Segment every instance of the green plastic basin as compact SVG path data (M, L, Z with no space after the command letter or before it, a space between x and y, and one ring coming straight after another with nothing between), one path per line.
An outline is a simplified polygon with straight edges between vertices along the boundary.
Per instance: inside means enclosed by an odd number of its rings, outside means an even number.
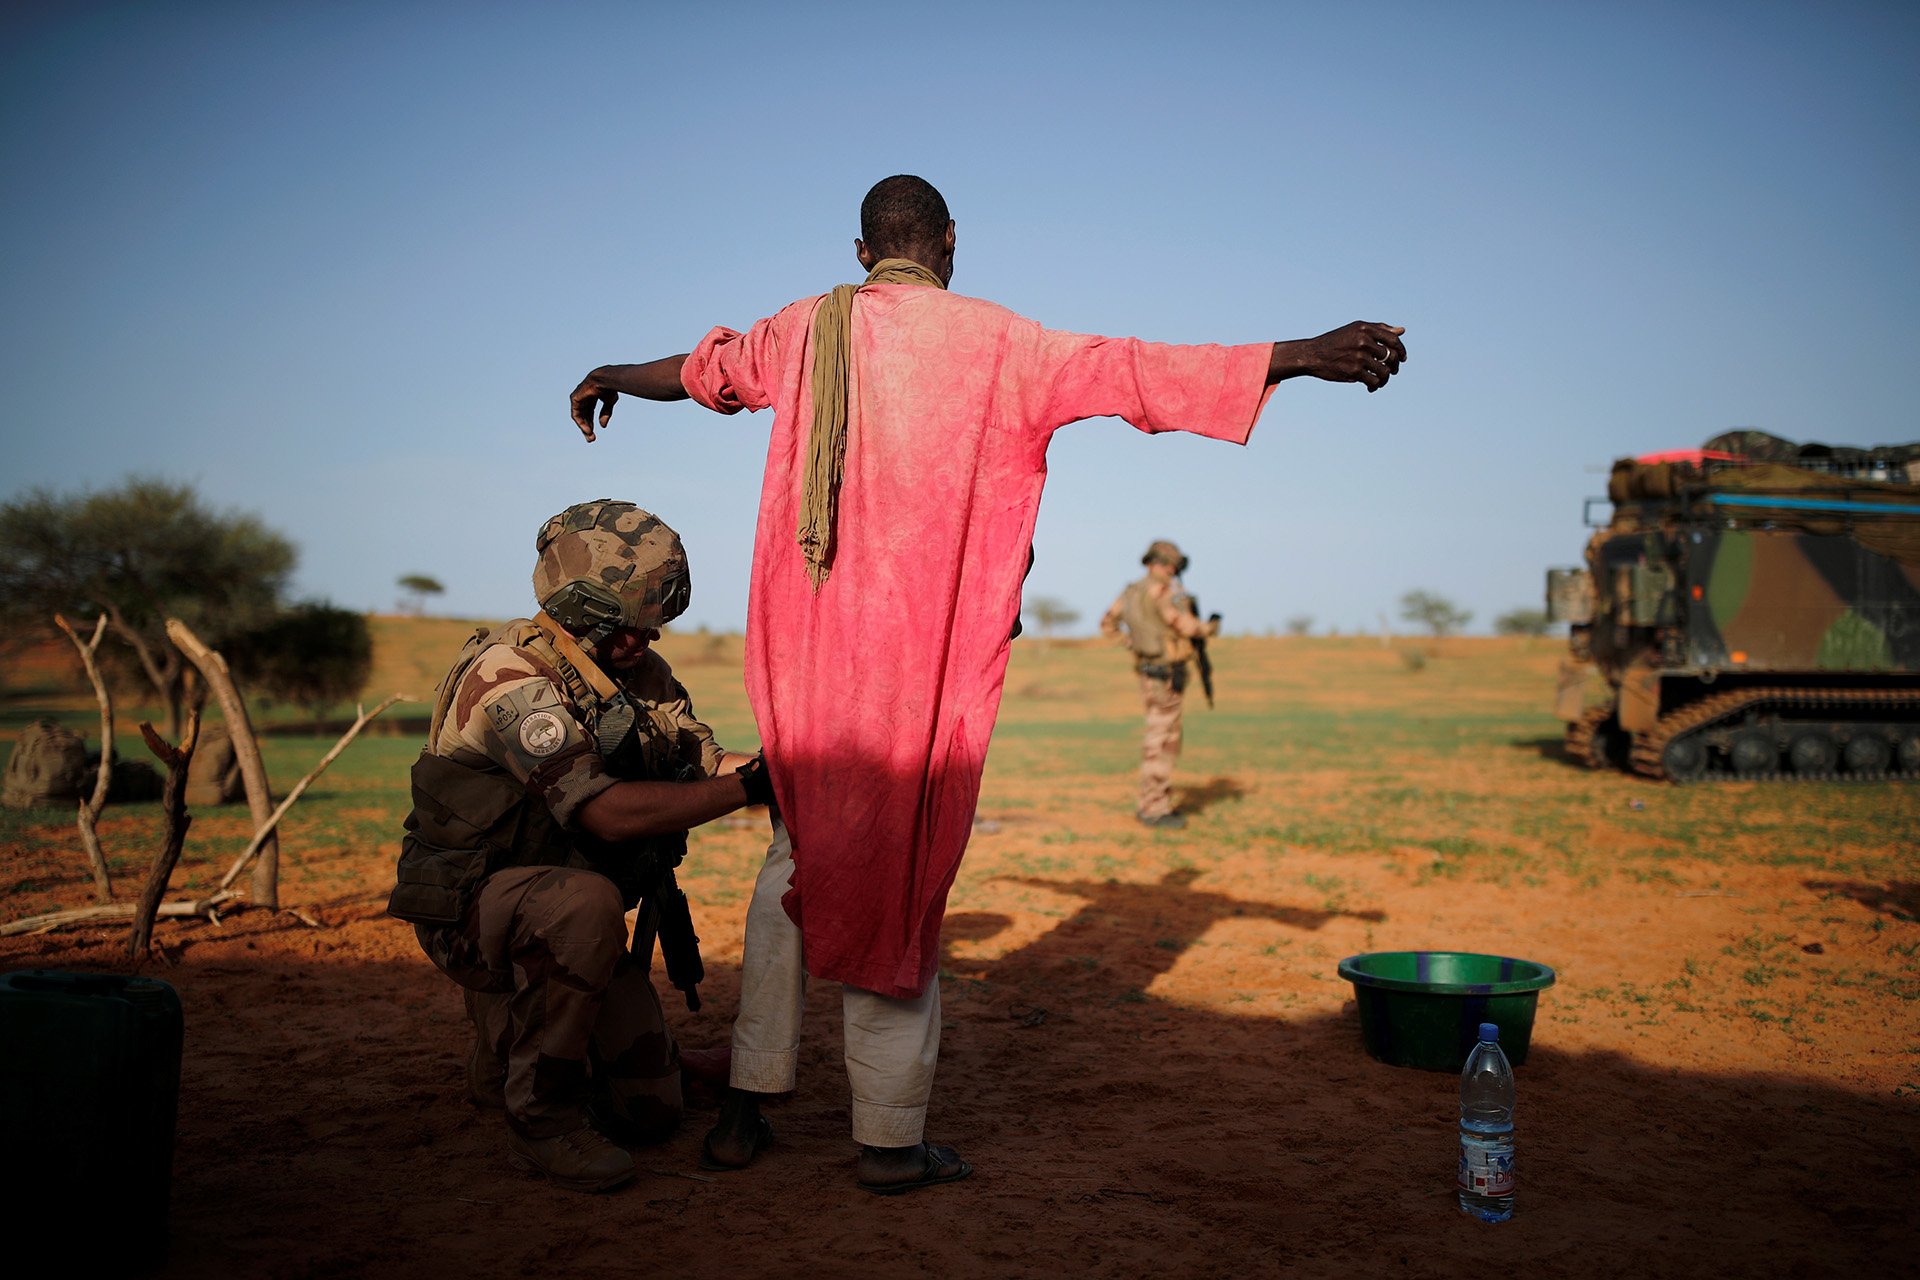
M1539 992L1556 981L1553 969L1539 963L1502 956L1444 951L1400 951L1362 954L1346 958L1338 964L1338 975L1353 983L1366 1051L1377 1060L1391 1065L1459 1072L1477 1039L1480 1022L1499 1025L1502 1050L1516 1068L1526 1060Z

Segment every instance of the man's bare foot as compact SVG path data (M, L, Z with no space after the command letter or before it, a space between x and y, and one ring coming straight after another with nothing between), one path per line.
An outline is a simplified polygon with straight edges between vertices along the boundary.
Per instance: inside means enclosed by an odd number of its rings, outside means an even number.
M863 1146L857 1162L858 1185L863 1189L880 1195L893 1195L963 1179L973 1173L972 1165L960 1158L953 1148L923 1142L911 1146L890 1148Z
M730 1089L722 1105L716 1124L705 1137L699 1162L700 1168L712 1171L731 1171L746 1168L760 1152L771 1146L774 1138L772 1126L759 1111L759 1095L744 1090Z

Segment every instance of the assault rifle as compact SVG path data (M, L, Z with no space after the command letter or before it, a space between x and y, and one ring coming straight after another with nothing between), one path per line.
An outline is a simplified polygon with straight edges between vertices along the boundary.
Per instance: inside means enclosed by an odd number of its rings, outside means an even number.
M669 983L683 993L689 1011L698 1011L701 1005L697 988L706 975L691 917L689 900L677 884L675 868L685 853L684 833L678 840L679 856L658 859L658 873L643 891L632 938L631 955L643 973L650 974L656 937L659 943Z
M1195 656L1195 664L1209 708L1214 707L1214 692L1212 663L1207 648L1207 636L1201 635L1192 639ZM1197 598L1187 596L1188 609L1197 620L1200 616ZM1209 622L1218 622L1221 616L1216 613L1208 617Z
M650 976L656 939L662 954L669 982L683 993L689 1011L697 1011L701 1004L696 987L706 977L688 901L674 874L687 853L687 832L681 831L612 846L589 841L589 860L620 887L624 901L639 900L629 952L643 974ZM632 729L636 714L622 702L614 704L611 715L603 711L601 753L610 774L621 779L648 777L649 771ZM700 775L691 763L676 760L671 766L673 781L688 781Z

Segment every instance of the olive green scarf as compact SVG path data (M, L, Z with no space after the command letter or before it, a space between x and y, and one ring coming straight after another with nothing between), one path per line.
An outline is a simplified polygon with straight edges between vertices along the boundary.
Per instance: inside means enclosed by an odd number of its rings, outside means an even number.
M806 484L797 532L814 590L818 590L830 572L834 551L834 528L847 441L848 375L853 297L860 286L845 284L837 286L819 305L813 318L812 419L808 446ZM879 261L863 283L902 283L944 288L944 283L935 272L909 259L891 258Z

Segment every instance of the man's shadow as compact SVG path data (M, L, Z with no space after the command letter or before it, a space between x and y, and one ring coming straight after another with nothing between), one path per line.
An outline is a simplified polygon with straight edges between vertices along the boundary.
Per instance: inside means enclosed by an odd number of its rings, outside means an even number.
M1894 880L1881 885L1855 881L1835 881L1809 880L1804 882L1805 887L1816 892L1844 896L1871 910L1894 919L1911 922L1920 921L1920 883Z
M972 977L990 984L1046 984L1047 975L1065 970L1084 971L1091 961L1109 974L1120 989L1140 991L1165 972L1216 923L1231 919L1265 920L1304 931L1316 930L1338 916L1378 923L1386 918L1380 910L1344 911L1275 904L1192 888L1201 871L1178 867L1149 884L1116 881L1060 881L1029 877L997 877L1006 882L1068 894L1085 900L1079 910L1039 938L980 969L947 953L948 967L970 969ZM1006 918L983 913L948 916L945 926L948 940L988 938ZM1152 944L1115 950L1115 938L1152 938Z

